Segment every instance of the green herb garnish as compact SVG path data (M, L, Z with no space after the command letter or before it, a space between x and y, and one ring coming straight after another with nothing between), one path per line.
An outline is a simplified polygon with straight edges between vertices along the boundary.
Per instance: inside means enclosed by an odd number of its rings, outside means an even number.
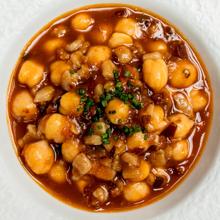
M107 132L101 135L103 136L101 136L103 144L109 144L110 142L109 143L109 138L111 135L111 129L109 128L105 131Z
M125 126L123 127L122 130L126 136L130 136L134 134L135 133L142 131L141 127L139 125L135 125L131 127Z
M127 70L124 72L124 76L128 78L131 76L131 72Z

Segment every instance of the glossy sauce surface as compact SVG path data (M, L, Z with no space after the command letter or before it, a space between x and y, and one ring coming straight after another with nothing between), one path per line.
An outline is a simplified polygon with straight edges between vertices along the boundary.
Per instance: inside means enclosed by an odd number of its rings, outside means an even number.
M177 184L188 173L200 154L207 138L212 112L211 102L212 98L211 88L206 70L202 62L185 39L168 23L140 9L118 6L102 6L73 12L57 20L48 27L26 48L16 67L10 87L9 100L9 111L11 127L19 158L29 173L53 195L59 199L75 207L97 211L121 210L147 204L163 196ZM14 109L16 96L25 90L35 99L38 91L47 86L52 87L48 100L39 102L35 100L34 114L29 117L21 115ZM52 159L51 165L44 161L48 167L47 171L40 169L37 163L33 165L33 153L30 149L30 144L44 139L48 144L43 145L52 149L53 153L48 152ZM61 61L69 65L62 73L68 70L70 76L80 74L84 64L86 73L75 80L55 83L51 78L52 70L51 65L56 61ZM30 60L43 67L43 77L33 86L33 81L18 77L25 62ZM60 134L49 134L46 129L49 120L56 112L66 118L64 124L68 124ZM155 65L151 68L159 60L167 68L168 76L164 86L160 87L161 81L155 86L156 76L151 80L149 72L154 72ZM76 140L79 146L79 151L71 160L66 159L62 150L62 144L68 140ZM103 45L110 48L111 54L105 61L92 55L89 59L89 52L92 46ZM74 112L75 105L60 109L62 96L69 92L74 92L80 99L80 103ZM147 164L149 171L145 178L141 178L142 173L136 174L140 180L126 176L125 170L129 169L137 171L141 166L142 161ZM78 30L72 19L81 13L85 13L90 24L86 30ZM131 45L120 43L116 46L111 46L111 39L115 33L122 33L132 39ZM118 22L126 18L132 19L138 27L134 37L132 32L125 34L127 23L117 28ZM177 114L186 117L187 123L192 123L185 135L177 135L177 125L186 119L171 118ZM86 173L78 175L81 168L77 168L76 156L80 162L79 154L92 164ZM130 198L131 190L131 186L138 187L133 184L141 184L141 194L147 194L143 197ZM103 72L103 63L109 59L114 66L110 79ZM103 95L98 95L96 89L98 84L103 85L112 82L113 92L105 89ZM107 129L104 133L96 134L93 124L98 122L103 122ZM117 120L111 119L118 114L118 109L115 103L113 109L109 106L112 100L119 100L119 108L125 108ZM82 49L84 44L86 50L81 53L80 64L75 63L72 54ZM61 180L63 173L56 170L51 175L54 164L60 164L65 171L65 181ZM29 123L38 131L33 135L24 139ZM77 39L83 39L80 47L73 50L67 48ZM174 71L184 65L183 71L185 79L174 79L179 73ZM180 154L176 145L182 141L187 144L187 150L184 148ZM95 144L86 144L86 137L92 137L100 140ZM188 85L187 81L193 74L194 68L197 73L196 80ZM124 52L125 58L131 53L132 58L128 60L120 57L126 47L130 52ZM96 167L103 167L105 173L109 171L113 176L102 176L102 172ZM163 112L152 122L157 107ZM143 140L130 139L136 134L143 134ZM86 186L81 191L80 180L86 181ZM55 40L53 46L47 44L50 40ZM94 193L98 187L102 195ZM197 104L205 102L204 106L196 106L195 99ZM119 164L113 169L114 160ZM125 117L126 107L129 115ZM75 126L75 130L71 128L72 122ZM50 127L56 129L57 123ZM202 100L198 98L197 90ZM18 102L23 102L23 96ZM130 165L135 160L137 164ZM133 158L131 163L129 155ZM108 145L113 145L109 150ZM162 73L160 68L157 72ZM122 46L121 50L116 49ZM57 139L61 135L61 140Z

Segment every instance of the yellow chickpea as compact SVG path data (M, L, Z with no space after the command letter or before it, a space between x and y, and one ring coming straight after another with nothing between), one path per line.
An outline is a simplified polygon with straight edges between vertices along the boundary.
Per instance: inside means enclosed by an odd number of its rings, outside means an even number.
M190 93L190 98L192 105L194 111L197 112L202 110L207 106L208 102L208 95L204 92L206 91L193 89Z
M118 57L118 61L123 64L129 63L132 59L132 53L130 49L128 47L124 46L120 46L118 47L114 50L114 51L117 57Z
M133 37L134 38L139 38L142 34L141 29L137 22L137 21L133 20L135 19L129 18L123 18L119 20L116 25L115 30L117 32L119 32L127 34Z
M76 181L76 185L80 192L83 193L86 186L88 186L90 184L91 180L90 176L84 175L86 176L84 176L78 180Z
M106 80L110 80L114 79L114 73L113 75L114 70L116 70L117 69L114 63L110 60L107 60L103 62L101 67L102 69L102 74Z
M146 136L147 135L141 132L137 132L127 138L127 145L129 150L133 150L137 148L142 148L147 149L149 146Z
M95 21L89 14L85 13L80 13L76 15L72 18L71 23L72 27L76 30L80 31L84 31L92 27L92 26L95 22Z
M97 102L101 101L100 100L100 98L104 92L104 89L102 84L97 84L94 90L94 100Z
M71 163L76 156L80 152L79 143L78 144L77 140L71 139L64 141L61 148L62 155L65 161L69 162Z
M87 55L88 63L91 65L99 66L100 64L106 60L110 59L111 57L111 51L109 47L105 46L94 46L90 47L88 52Z
M189 133L194 125L194 121L190 119L185 115L180 113L179 113L172 115L168 118L170 122L172 122L176 124L177 126L174 136L174 138L185 138Z
M92 40L96 43L101 44L105 43L110 37L112 33L113 29L111 25L112 24L106 23L102 23L100 24L94 29L93 30L91 33Z
M137 202L143 199L150 194L150 188L146 183L142 182L138 182L136 183L130 183L124 187L123 192L124 197L127 201L132 202Z
M105 107L105 112L108 118L111 122L111 123L116 124L123 124L127 121L129 114L130 109L129 106L122 101L116 98L114 98L108 103L106 109Z
M118 33L116 32L115 34L114 32L109 40L109 45L111 48L115 48L123 45L125 46L129 46L133 45L133 40L129 35L122 33Z
M50 115L46 121L45 124L45 130L44 128L45 135L48 140L54 140L54 142L59 143L63 143L66 138L66 136L70 128L70 126L69 122L66 117L60 114L56 113Z
M153 59L151 60L156 59L162 59L162 54L159 52L150 52L152 53L147 53L143 55L143 61L147 60L148 59Z
M54 153L52 149L49 145L47 141L43 140L36 142L30 144L24 147L23 154L26 162L32 171L37 174L43 174L48 173L52 166L54 162Z
M188 60L178 60L177 62L173 63L169 66L169 83L172 87L179 88L186 88L190 86L195 83L198 77L198 75L196 67Z
M30 87L32 87L38 84L43 79L44 73L44 69L43 65L39 64L32 60L26 60L22 65L20 70L18 74L18 80L20 83L28 85Z
M66 43L64 40L64 39L59 38L55 38L53 39L47 40L43 45L43 47L44 51L50 54L54 53L56 49L57 50L59 48L64 47Z
M56 86L59 86L60 85L62 76L64 72L71 69L70 65L66 63L63 61L57 61L53 62L50 66L50 79L52 83Z
M34 104L33 99L33 98L30 93L26 90L21 90L13 97L12 102L12 111L15 118L25 120L23 121L28 121L35 120L37 116L38 112L37 106Z
M148 132L161 132L167 125L167 123L165 119L165 115L164 111L162 107L158 105L157 105L152 104L148 105L146 109L142 111L141 115L145 116L149 116L149 122L146 123L145 128L146 128Z
M151 167L149 163L143 160L141 160L140 165L139 167L132 167L132 166L130 167L128 166L124 168L122 173L123 177L123 178L128 179L132 181L137 182L141 181L147 178L150 172Z
M176 142L172 144L171 143L172 151L172 159L176 160L177 161L182 161L187 158L187 157L189 154L189 145L187 140L183 140Z
M52 167L49 172L49 177L54 181L61 184L61 183L65 183L66 181L66 169L65 165L63 161L59 161L55 163Z
M146 44L146 48L147 52L158 52L162 54L167 54L168 50L167 44L162 40L153 40L155 41L150 41L150 42Z
M164 60L162 59L147 59L144 61L143 68L143 77L146 84L150 87L156 92L158 92L163 88L166 86L168 79L168 69L166 64Z
M81 99L79 95L75 92L68 92L63 95L62 96L60 100L60 105L59 109L60 113L64 114L65 115L71 114L75 115L79 115L81 114L83 110L82 106L80 102Z

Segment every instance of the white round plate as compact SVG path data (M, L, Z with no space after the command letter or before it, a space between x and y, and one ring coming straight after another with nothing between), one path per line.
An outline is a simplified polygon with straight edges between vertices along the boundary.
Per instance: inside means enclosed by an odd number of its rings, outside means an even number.
M7 195L0 195L0 219L72 219L83 220L88 219L93 220L106 219L104 220L117 219L135 220L133 219L145 220L164 215L165 219L173 219L172 216L176 216L179 219L184 219L175 210L181 211L181 207L187 204L196 205L203 202L202 200L203 196L199 195L197 188L207 189L207 176L212 176L211 174L214 169L214 163L219 154L220 128L219 114L220 106L220 93L218 91L220 84L219 65L216 61L216 54L209 50L212 46L202 40L198 27L193 26L199 22L198 18L195 19L197 7L194 8L195 13L189 12L186 4L181 8L177 1L147 0L118 0L117 3L123 3L135 5L148 9L162 16L175 25L185 35L198 51L205 63L209 72L214 95L214 110L213 121L207 145L201 159L195 168L181 185L177 189L161 200L148 206L130 211L115 213L93 213L84 211L70 207L55 199L43 190L29 177L20 164L13 149L8 130L6 118L7 87L11 72L25 43L41 28L51 20L64 12L86 5L93 3L112 3L117 1L107 0L76 0L72 1L66 0L53 0L46 6L37 11L37 16L33 19L28 20L21 28L22 30L18 36L14 36L14 41L7 43L6 47L7 51L1 54L2 61L0 66L1 70L0 102L1 104L0 113L1 129L0 133L1 137L0 158L0 180L2 179L4 183L4 187L9 184L10 190ZM187 0L189 6L193 5L197 5L196 0L190 1ZM6 21L0 20L2 25L11 25ZM14 207L13 201L20 201L19 205ZM32 1L27 0L26 3L32 4ZM199 2L210 2L207 0L202 0ZM190 202L195 200L197 204ZM2 193L4 194L4 190L0 189ZM11 198L11 203L7 203L7 199L9 202ZM13 15L15 20L17 15ZM204 197L208 191L204 192ZM199 201L195 198L200 198ZM214 0L217 4L219 2ZM204 33L206 27L204 26ZM192 209L192 207L187 208Z

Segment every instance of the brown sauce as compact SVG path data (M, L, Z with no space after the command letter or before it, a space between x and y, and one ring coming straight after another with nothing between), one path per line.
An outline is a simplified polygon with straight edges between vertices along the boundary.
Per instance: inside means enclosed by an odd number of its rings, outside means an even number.
M148 204L162 197L186 176L200 155L207 139L212 113L212 94L207 72L199 56L181 34L172 26L160 18L148 12L126 6L108 6L100 5L71 12L59 18L44 29L32 40L24 50L14 72L9 90L8 108L11 128L16 146L18 156L24 166L34 179L54 196L72 206L95 211L116 211ZM69 120L76 120L81 127L80 134L67 134L66 139L74 137L83 145L81 152L85 153L91 161L94 153L96 162L104 158L114 158L114 149L108 152L102 144L96 146L83 144L84 138L87 134L97 112L100 102L95 101L94 89L99 84L104 85L108 80L104 77L100 68L89 67L89 76L67 90L60 85L56 86L50 79L50 65L57 60L61 60L60 49L77 39L80 35L84 35L85 41L89 42L91 47L97 45L108 46L110 35L105 42L98 43L94 30L99 30L99 24L109 24L114 32L114 28L119 20L128 17L134 20L141 29L141 37L132 40L139 43L144 49L144 54L157 51L152 48L151 42L160 40L164 42L167 47L167 51L161 53L167 66L180 60L189 60L197 70L197 81L184 88L176 88L167 82L165 88L157 92L145 83L143 77L143 54L134 51L138 48L127 47L132 51L132 59L126 64L120 63L116 54L112 53L111 59L117 68L118 77L110 80L116 84L118 79L121 83L129 82L132 73L126 65L136 68L139 80L143 83L141 87L130 87L127 83L122 90L127 94L137 95L135 102L140 100L142 106L136 105L130 108L129 116L125 123L114 124L104 115L104 122L108 124L111 130L110 139L114 136L122 140L129 138L125 131L125 127L132 128L135 124L142 129L134 132L143 132L150 138L153 133L159 136L158 146L153 145L146 148L127 150L150 164L151 174L153 169L163 169L170 178L167 182L161 177L156 177L153 183L149 184L149 176L139 182L145 182L150 190L147 196L136 201L125 199L123 190L118 196L112 196L111 192L117 185L115 180L119 180L125 185L134 182L123 177L123 167L125 163L121 162L122 170L117 171L113 181L100 179L89 173L85 174L90 176L90 183L81 194L72 178L72 163L65 161L66 179L65 183L57 183L46 173L38 175L28 165L23 153L24 149L35 140L30 140L21 147L18 140L23 138L27 131L27 125L31 124L37 127L44 115L59 112L60 100L61 96L70 91L76 91L80 88L85 89L88 97L93 100L94 104L87 112L80 115L64 114ZM170 125L169 116L178 113L183 113L175 103L173 93L180 92L190 99L190 92L194 89L200 90L206 94L206 105L202 110L194 111L192 116L186 116L195 122L185 138L173 138L176 131L176 125ZM34 98L38 90L49 85L56 90L51 100L36 104L38 113L34 120L25 121L22 117L17 117L13 112L13 98L25 88ZM161 107L165 113L167 124L162 130L150 132L143 125L141 112L152 103ZM18 75L22 65L26 60L33 60L44 67L43 79L31 88L18 80ZM178 161L167 156L167 147L183 139L188 141L188 155L183 159ZM83 11L95 20L90 29L83 31L76 31L71 24L71 19ZM108 191L108 199L104 202L99 201L91 194L99 186L105 186ZM58 143L50 138L49 143L55 155L55 161L63 160L61 146L64 141ZM45 43L52 39L62 39L65 44L52 52L48 52L44 47ZM165 153L166 161L164 166L156 166L152 160L152 153L160 150ZM57 38L55 29L64 26L65 32L62 37ZM39 139L47 139L44 132ZM168 102L164 96L168 91ZM104 155L97 160L99 153ZM126 69L130 75L125 77ZM120 95L115 95L118 99L122 99ZM63 59L64 62L69 62L69 59ZM132 105L130 98L128 105ZM79 67L72 70L78 71ZM148 116L144 120L150 120ZM123 154L119 154L120 159Z

